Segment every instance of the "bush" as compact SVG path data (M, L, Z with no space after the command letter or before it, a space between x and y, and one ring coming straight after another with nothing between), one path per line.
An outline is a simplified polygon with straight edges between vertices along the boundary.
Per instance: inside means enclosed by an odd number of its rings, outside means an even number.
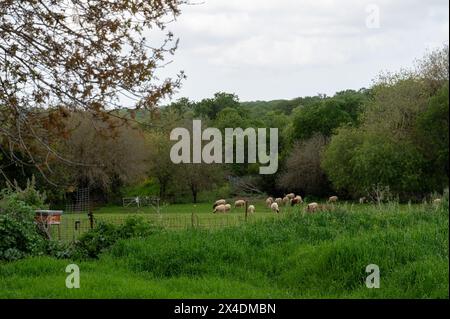
M116 225L104 222L99 222L95 228L83 234L76 243L73 252L73 257L78 259L93 258L97 258L104 251L110 247L116 242L121 239L125 239L135 237L146 237L157 231L157 227L146 221L141 217L128 217L123 225Z
M35 177L33 175L31 179L27 181L26 187L24 189L20 188L16 183L14 189L10 187L2 191L3 195L2 197L7 197L14 198L25 203L30 206L34 209L47 209L48 205L45 204L46 198L46 194L41 192L36 189Z
M38 196L33 196L39 194L35 192L32 197L33 192L25 192L21 191L17 192L13 192L9 189L0 192L0 260L14 260L22 258L29 255L34 255L43 253L44 242L44 238L38 234L38 230L34 222L34 207L23 200L29 200L32 205L39 203L42 198Z

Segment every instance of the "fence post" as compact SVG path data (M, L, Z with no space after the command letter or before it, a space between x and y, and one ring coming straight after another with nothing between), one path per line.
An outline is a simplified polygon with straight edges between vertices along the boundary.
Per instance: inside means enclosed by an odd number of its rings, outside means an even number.
M91 210L90 212L89 210L88 215L90 224L90 228L93 229L94 227L94 216Z
M247 222L248 210L248 200L245 200L245 222Z

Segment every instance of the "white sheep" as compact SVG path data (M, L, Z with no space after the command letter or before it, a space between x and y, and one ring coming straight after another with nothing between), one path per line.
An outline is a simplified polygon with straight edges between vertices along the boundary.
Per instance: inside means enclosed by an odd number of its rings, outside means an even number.
M219 205L224 205L226 204L226 200L224 199L220 199L218 200L214 203L213 208L214 208Z
M274 201L272 197L268 197L266 200L266 204L269 208L271 205Z
M295 196L295 194L294 193L290 193L285 196L289 198L289 199L293 199Z
M281 206L283 202L282 198L279 197L275 199L275 202L280 206Z
M249 205L247 209L248 213L254 213L255 211L255 206L253 205Z
M231 209L231 205L230 204L219 204L221 205L217 205L214 209L213 213L226 213L227 211L227 205L230 205L229 208L230 209Z
M333 203L338 201L338 197L336 196L331 196L330 198L329 196L328 202Z
M273 202L270 207L272 211L277 212L275 213L279 213L279 207L277 203L275 202Z
M245 205L245 200L236 200L234 204L235 208L240 207L246 206Z
M306 210L308 212L314 212L318 209L319 205L317 202L312 202L307 205Z
M282 201L283 201L283 204L286 205L290 202L290 201L289 197L285 196Z
M291 206L295 206L293 205L303 203L302 197L299 195L296 196L292 199L291 199L290 203L291 201Z

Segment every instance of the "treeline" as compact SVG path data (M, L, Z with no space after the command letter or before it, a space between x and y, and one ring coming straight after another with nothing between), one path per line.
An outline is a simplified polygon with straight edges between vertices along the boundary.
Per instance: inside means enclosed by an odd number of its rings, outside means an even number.
M425 55L412 69L379 76L370 88L341 91L332 96L319 95L288 100L241 102L235 94L220 92L211 97L196 101L183 98L149 112L119 110L109 115L107 121L83 112L70 113L67 117L64 137L54 140L53 145L66 160L48 158L45 179L36 169L9 165L7 155L0 156L5 175L22 183L34 173L55 199L62 198L67 191L89 186L104 202L110 202L124 195L157 195L169 201L196 201L208 198L263 193L274 195L293 192L306 196L321 197L334 193L346 198L392 196L405 200L420 200L432 192L441 192L448 184L448 136L449 132L448 79L448 46ZM172 164L169 155L172 143L169 139L170 131L177 126L192 129L192 119L201 119L203 127L230 128L279 128L279 171L272 175L258 175L259 164ZM47 179L65 187L51 186ZM119 117L128 119L125 123Z
M406 200L419 200L432 192L442 192L448 185L448 137L449 133L448 78L448 45L441 49L428 53L410 70L381 75L370 88L341 91L332 96L319 95L288 100L245 102L240 103L236 95L222 92L197 102L182 98L162 109L158 122L165 128L172 118L188 123L192 118L200 118L207 126L216 127L222 130L226 127L275 127L279 129L280 168L277 174L266 176L257 174L257 164L240 164L222 165L225 175L238 177L237 189L231 191L259 191L271 194L280 194L292 191L308 196L324 196L331 193L337 193L346 198L391 196Z

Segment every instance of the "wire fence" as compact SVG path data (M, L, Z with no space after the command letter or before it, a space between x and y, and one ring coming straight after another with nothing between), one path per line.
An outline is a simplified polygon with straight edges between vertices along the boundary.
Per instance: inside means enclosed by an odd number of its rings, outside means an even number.
M94 228L101 222L105 222L117 225L123 224L129 216L138 216L142 218L153 225L170 230L182 230L195 228L198 229L216 229L237 226L247 222L252 222L263 219L280 217L275 214L271 213L247 214L249 215L235 213L231 214L217 214L213 215L205 214L182 214L177 215L167 214L137 214L127 215L105 214L88 214L68 213L62 215L59 224L49 225L49 233L52 239L63 241L75 241L84 233Z

